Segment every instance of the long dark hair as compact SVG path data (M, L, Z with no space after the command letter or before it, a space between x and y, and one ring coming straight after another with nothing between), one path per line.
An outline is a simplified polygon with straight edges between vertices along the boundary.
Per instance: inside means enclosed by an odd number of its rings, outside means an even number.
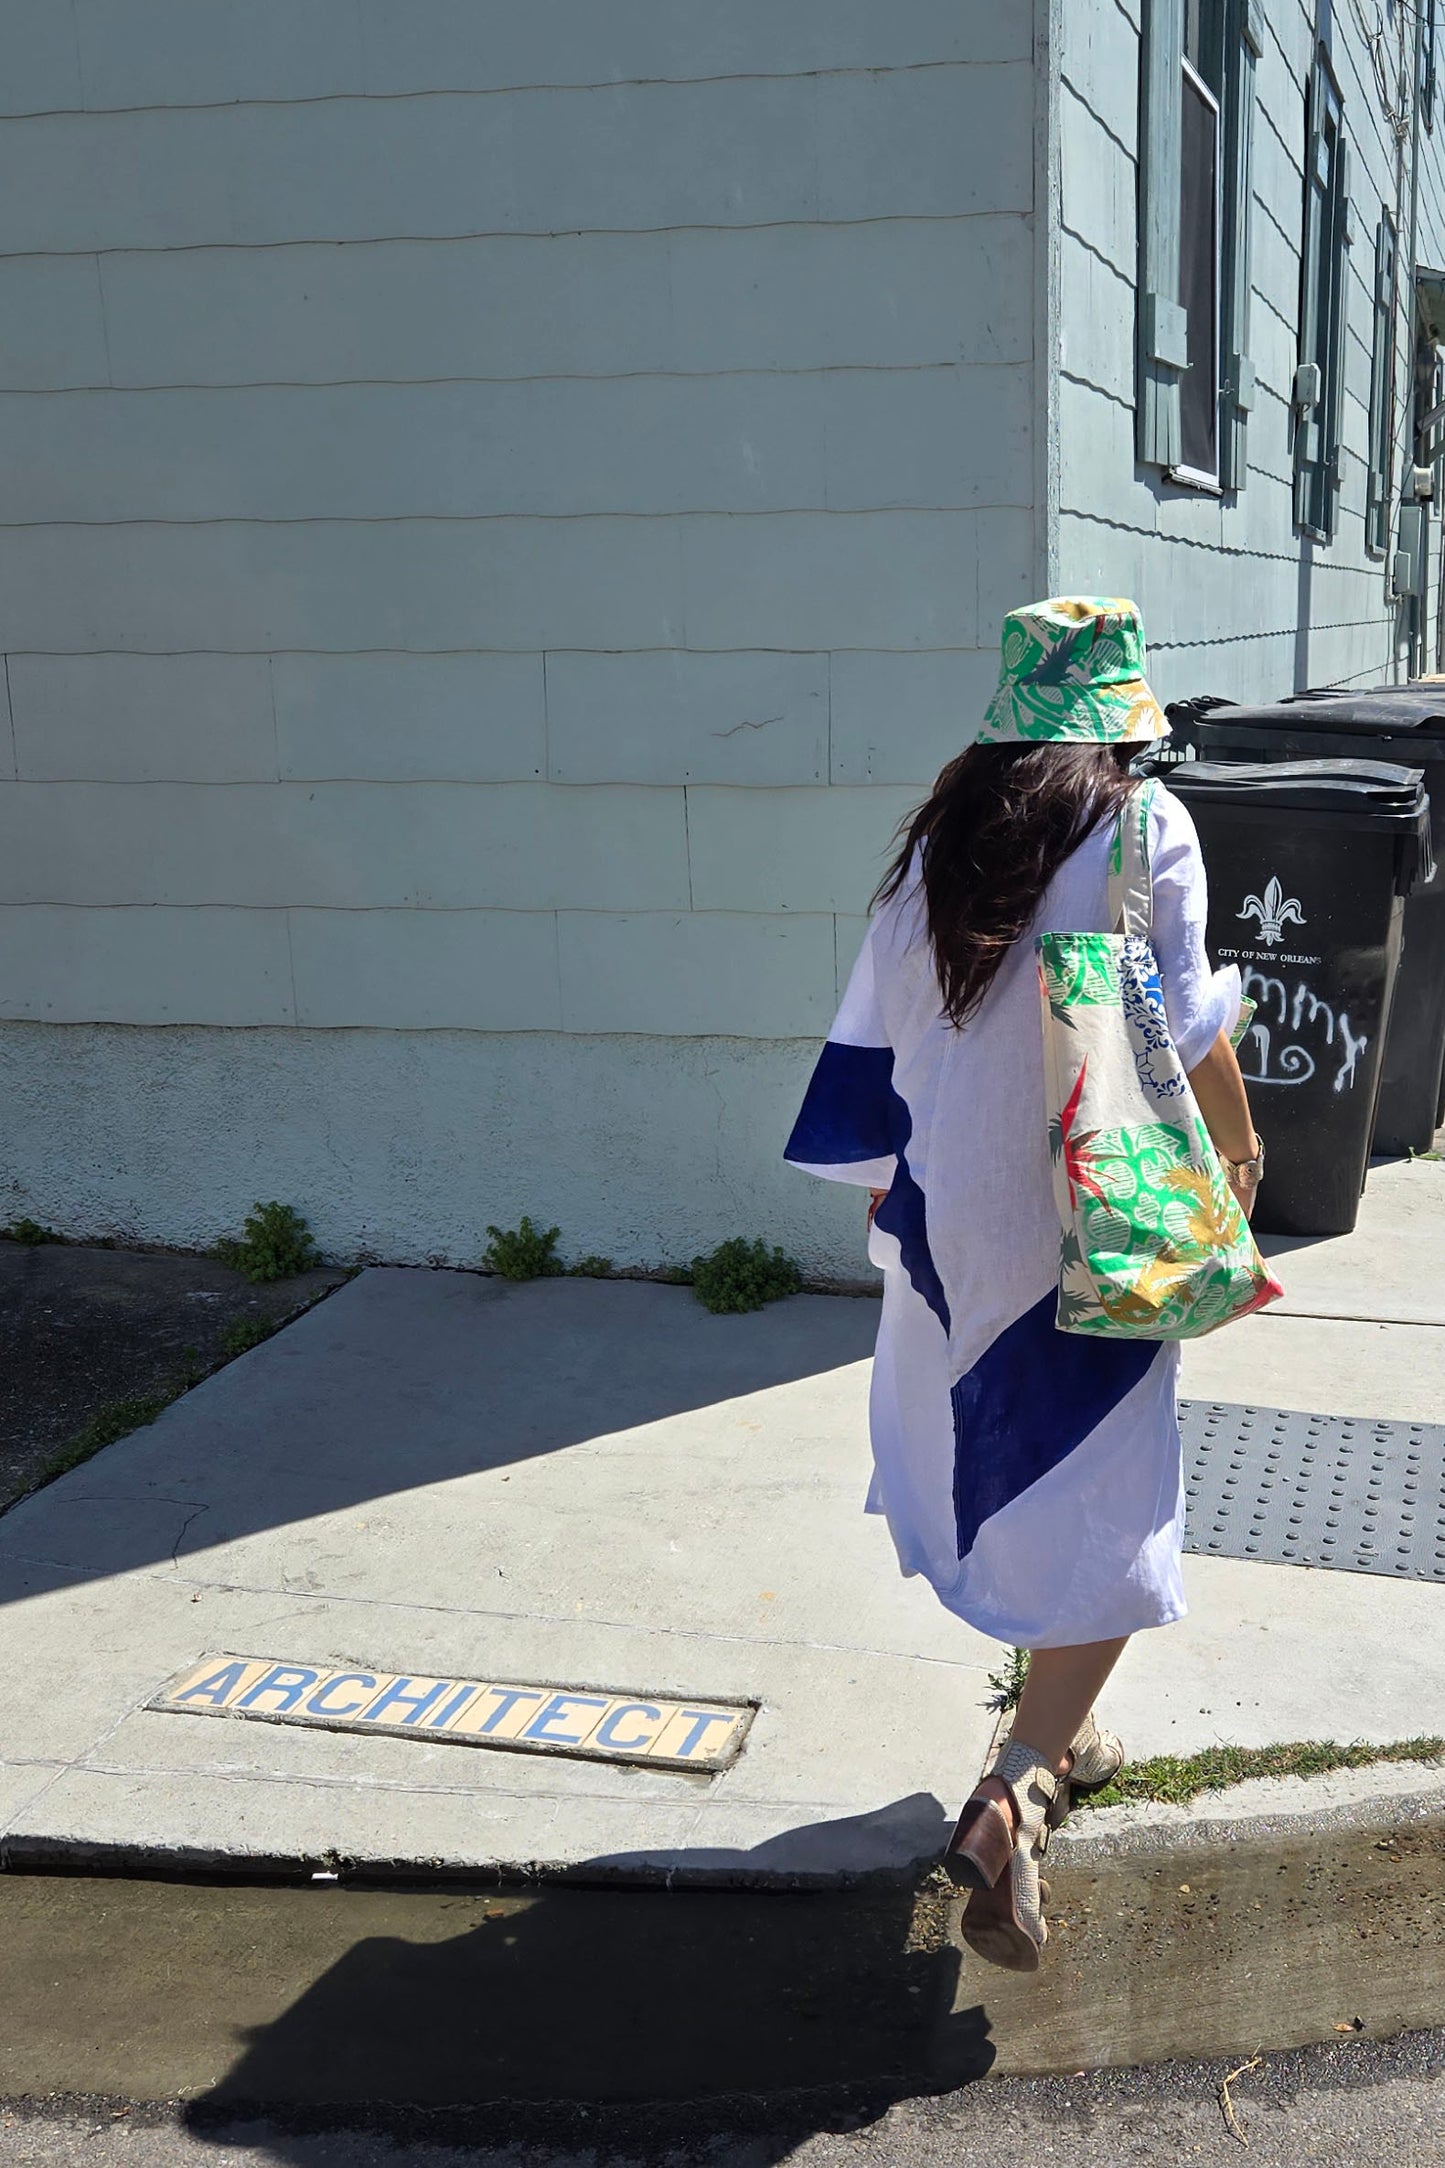
M873 898L874 906L898 893L920 846L928 928L947 1019L961 1027L976 1011L1013 943L1025 932L1053 875L1073 850L1101 823L1116 816L1130 788L1127 765L1142 749L1138 744L1052 743L973 745L942 770L928 799L899 831L902 844Z

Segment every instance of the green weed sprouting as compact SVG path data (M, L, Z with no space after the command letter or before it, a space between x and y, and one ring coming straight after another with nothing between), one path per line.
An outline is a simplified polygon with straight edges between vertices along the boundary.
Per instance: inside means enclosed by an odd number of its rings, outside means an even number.
M518 1282L562 1274L566 1268L555 1252L561 1228L540 1229L524 1214L516 1228L508 1230L489 1224L487 1231L491 1240L482 1260L484 1268L506 1279Z
M52 1229L28 1217L22 1217L3 1230L4 1235L9 1239L21 1244L34 1246L60 1242L63 1238Z
M268 1203L257 1203L252 1214L246 1219L242 1238L224 1237L214 1245L214 1255L254 1283L270 1282L294 1276L320 1263L320 1258L305 1218L290 1206L274 1200Z
M988 1705L996 1711L1006 1712L1018 1706L1028 1674L1029 1664L1029 1651L1016 1646L1010 1648L1002 1672L988 1675L988 1683L993 1693Z
M752 1311L797 1292L802 1284L798 1267L779 1247L769 1248L760 1238L750 1243L739 1236L723 1242L711 1254L693 1259L692 1281L697 1299L710 1311L720 1314Z

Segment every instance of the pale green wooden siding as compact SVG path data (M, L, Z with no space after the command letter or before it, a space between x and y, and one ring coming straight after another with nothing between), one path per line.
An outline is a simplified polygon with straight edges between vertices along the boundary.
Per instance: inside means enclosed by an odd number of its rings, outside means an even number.
M1380 681L1406 665L1409 615L1386 596L1399 519L1396 499L1386 558L1369 554L1366 523L1374 298L1374 228L1380 206L1397 204L1394 137L1354 15L1336 6L1333 45L1350 157L1357 240L1345 253L1334 540L1325 545L1300 534L1293 519L1294 376L1298 360L1307 88L1314 55L1314 12L1294 0L1261 13L1262 48L1255 63L1247 358L1254 363L1254 403L1248 418L1245 487L1219 496L1173 486L1139 456L1140 407L1135 305L1139 259L1138 93L1142 24L1138 0L1065 5L1060 94L1060 308L1057 338L1059 510L1050 563L1056 588L1134 593L1144 610L1155 679L1166 698L1210 691L1238 698L1263 698L1305 683ZM1422 135L1417 260L1445 267L1445 129ZM1408 457L1400 431L1410 395L1411 345L1405 313L1409 282L1402 272L1395 377L1397 488ZM1426 621L1436 625L1440 520L1431 512ZM1402 255L1408 245L1408 195L1399 228ZM1433 643L1428 667L1445 667Z

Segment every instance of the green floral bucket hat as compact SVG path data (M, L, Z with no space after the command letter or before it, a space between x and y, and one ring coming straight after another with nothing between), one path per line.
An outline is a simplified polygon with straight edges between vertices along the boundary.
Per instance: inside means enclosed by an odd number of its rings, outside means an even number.
M1003 621L1001 678L975 740L980 744L1057 741L1082 742L1150 741L1168 737L1170 724L1145 679L1145 645L1138 605L1125 598L1055 597L1010 612Z

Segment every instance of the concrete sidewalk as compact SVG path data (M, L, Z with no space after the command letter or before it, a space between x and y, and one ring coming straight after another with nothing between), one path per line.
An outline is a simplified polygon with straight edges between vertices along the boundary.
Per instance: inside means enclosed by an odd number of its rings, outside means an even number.
M937 1851L992 1732L988 1679L1003 1653L897 1575L883 1524L865 1516L867 1363L878 1311L869 1299L804 1296L747 1318L710 1317L686 1289L566 1279L515 1286L459 1273L373 1268L0 1523L5 1663L0 1679L0 1856L13 1865L46 1860L509 1871L693 1882L816 1884L919 1870ZM1105 1703L1136 1756L1303 1738L1391 1741L1445 1728L1445 1589L1381 1576L1191 1557L1189 1620L1133 1644ZM1445 1165L1378 1166L1357 1235L1286 1255L1287 1306L1187 1349L1187 1393L1344 1415L1436 1420L1445 1409ZM541 1682L564 1689L759 1704L744 1750L720 1775L159 1711L143 1706L167 1680L208 1658L230 1654L409 1678ZM1260 1807L1445 1786L1434 1772L1273 1786ZM1129 1809L1077 1821L1091 1836L1182 1811Z

